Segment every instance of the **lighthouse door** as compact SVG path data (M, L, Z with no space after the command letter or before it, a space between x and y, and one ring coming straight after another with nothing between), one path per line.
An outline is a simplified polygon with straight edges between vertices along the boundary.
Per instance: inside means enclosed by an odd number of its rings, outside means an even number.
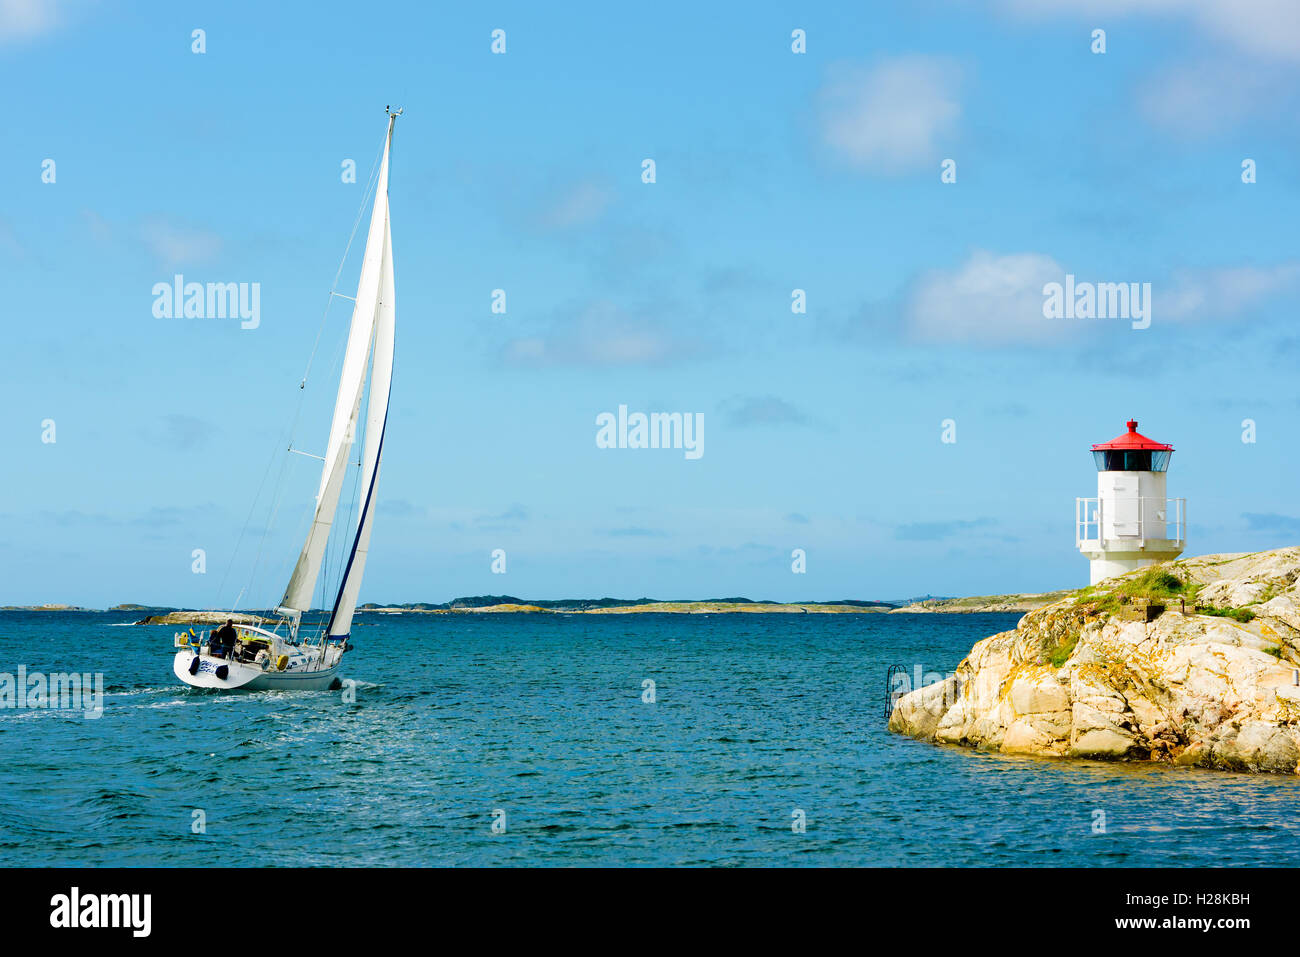
M1136 478L1121 478L1117 476L1113 488L1114 492L1113 505L1113 522L1114 534L1118 537L1141 537L1140 507L1140 500L1138 496L1138 484Z

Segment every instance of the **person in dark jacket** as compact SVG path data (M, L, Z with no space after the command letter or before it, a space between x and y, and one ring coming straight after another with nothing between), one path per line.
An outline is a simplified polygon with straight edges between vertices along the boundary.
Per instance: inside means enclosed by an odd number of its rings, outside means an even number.
M226 657L233 647L236 639L236 632L233 626L233 621L228 619L224 626L211 633L209 641L209 653L216 657Z

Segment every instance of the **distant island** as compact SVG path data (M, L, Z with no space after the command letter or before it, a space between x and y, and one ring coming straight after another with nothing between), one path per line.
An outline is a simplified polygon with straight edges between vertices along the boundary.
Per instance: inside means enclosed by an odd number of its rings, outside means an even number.
M775 602L736 598L666 601L649 598L633 599L602 598L598 599L528 600L506 595L462 597L446 603L410 603L394 605L367 603L358 607L358 613L393 615L524 614L626 614L649 613L692 614L747 613L841 614L848 613L880 613L894 610L896 605L886 602L850 599L825 602ZM143 625L208 624L234 617L240 623L257 624L274 616L269 614L246 613L230 615L224 611L206 610L159 609L134 623Z
M1038 594L1013 594L959 598L926 596L894 601L852 599L784 602L733 597L709 599L662 600L646 597L634 599L524 599L507 595L466 596L442 603L418 602L395 604L367 603L359 606L357 612L388 615L417 614L637 614L649 613L686 614L740 614L983 613L1027 612L1042 608L1060 598L1065 592ZM212 624L232 618L238 623L257 624L276 618L270 610L234 613L218 609L191 609L124 602L105 610L111 612L145 613L134 625ZM2 606L0 611L96 611L73 605L46 604L31 606Z
M389 614L410 612L417 613L520 613L601 614L655 613L855 613L888 611L896 606L888 602L847 599L835 601L778 602L735 597L698 600L622 599L610 598L592 599L528 600L506 595L466 597L438 605L424 603L395 605L364 604L358 610Z
M959 598L929 598L892 609L898 613L959 613L963 614L978 613L1012 612L1027 613L1047 606L1074 592L1068 590L1036 594L1013 594Z
M66 612L87 612L95 610L78 606L54 603L29 606L11 606L13 605L0 606L0 611L43 611Z

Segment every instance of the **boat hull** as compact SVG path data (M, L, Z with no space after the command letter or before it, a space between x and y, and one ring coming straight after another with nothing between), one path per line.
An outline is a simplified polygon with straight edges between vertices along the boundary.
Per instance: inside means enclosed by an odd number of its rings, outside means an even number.
M189 672L196 653L182 649L173 658L173 669L176 677L190 686L209 690L230 691L296 690L311 691L328 690L337 678L341 663L328 668L306 671L266 671L258 666L200 655L200 667L193 675ZM218 677L216 669L224 665L227 669L225 678Z

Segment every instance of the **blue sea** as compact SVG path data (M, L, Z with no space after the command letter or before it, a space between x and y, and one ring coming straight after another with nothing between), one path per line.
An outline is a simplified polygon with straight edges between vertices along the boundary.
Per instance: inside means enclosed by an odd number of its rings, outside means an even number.
M103 672L105 693L102 718L55 710L0 710L0 865L234 866L259 865L787 866L864 865L1043 866L1300 865L1300 781L1290 777L1241 775L1161 766L1068 762L984 754L909 740L886 732L884 704L889 666L947 674L978 638L1015 626L1016 615L602 615L360 616L344 673L355 682L355 704L341 692L212 694L181 687L170 672L172 627L122 627L131 613L0 613L0 672Z

